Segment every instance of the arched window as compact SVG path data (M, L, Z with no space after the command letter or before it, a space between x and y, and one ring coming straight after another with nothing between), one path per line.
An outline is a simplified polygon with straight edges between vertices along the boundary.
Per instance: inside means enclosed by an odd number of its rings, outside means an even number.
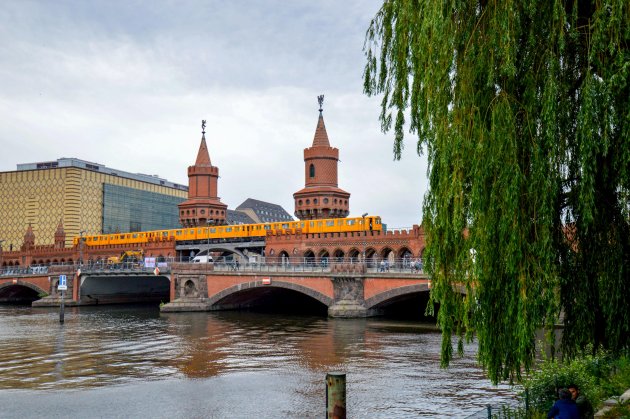
M309 168L309 175L311 178L315 177L315 168L314 164L311 164Z

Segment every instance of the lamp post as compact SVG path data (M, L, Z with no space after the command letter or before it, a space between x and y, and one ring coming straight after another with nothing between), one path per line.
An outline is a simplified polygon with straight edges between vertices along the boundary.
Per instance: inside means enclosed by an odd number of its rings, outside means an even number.
M79 259L79 266L82 266L83 259L82 261L83 255L83 243L84 241L83 234L87 232L85 230L81 230L80 232L79 249L80 256Z
M365 271L367 271L366 255L367 237L367 230L365 230L365 218L368 214L367 212L363 214L362 215L362 219L364 232L363 255L363 263L365 267Z
M209 263L210 261L210 257L209 253L210 247L210 227L214 222L214 220L208 219L206 220L207 228L207 248L206 263Z

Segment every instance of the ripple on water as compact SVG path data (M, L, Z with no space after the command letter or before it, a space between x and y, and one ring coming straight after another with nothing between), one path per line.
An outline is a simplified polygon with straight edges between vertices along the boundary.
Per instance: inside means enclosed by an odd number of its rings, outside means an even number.
M465 345L465 359L455 359L450 370L439 369L441 337L432 326L389 320L341 320L248 313L195 313L161 314L154 308L107 307L72 309L66 312L66 325L59 326L57 311L0 307L0 390L0 399L6 390L40 391L64 389L81 392L80 400L97 404L110 398L127 413L133 410L134 395L150 397L151 402L143 406L146 416L202 416L209 411L227 413L231 403L243 412L261 412L260 418L280 414L284 417L320 417L325 399L325 376L327 372L340 371L347 373L349 410L353 417L436 417L440 413L457 416L489 403L513 400L513 392L506 386L492 387L475 363L475 345ZM179 404L172 402L174 395L190 402L180 404L189 410L177 410ZM164 381L164 386L150 384ZM51 401L41 396L42 403Z

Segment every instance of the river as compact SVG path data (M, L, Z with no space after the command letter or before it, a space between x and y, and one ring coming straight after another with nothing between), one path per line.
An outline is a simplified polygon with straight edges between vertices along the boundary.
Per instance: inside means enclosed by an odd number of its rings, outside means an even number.
M158 306L124 306L66 308L65 324L60 324L58 310L17 306L0 306L0 417L14 418L109 417L198 418L320 418L325 416L325 377L327 372L342 372L347 374L347 406L349 418L465 417L489 405L514 401L515 392L507 386L493 386L475 363L475 344L465 345L465 357L454 361L449 369L439 369L440 337L434 326L416 321L380 318L360 319L331 319L317 316L243 312L160 313Z

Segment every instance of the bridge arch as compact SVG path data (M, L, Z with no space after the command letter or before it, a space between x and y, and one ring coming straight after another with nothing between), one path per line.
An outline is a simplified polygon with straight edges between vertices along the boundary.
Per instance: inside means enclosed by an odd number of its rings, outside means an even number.
M377 308L387 302L401 296L409 295L422 292L429 292L430 289L428 284L414 284L412 285L406 286L392 289L375 295L369 299L365 300L365 305L368 310L371 309Z
M228 297L242 292L246 290L260 289L279 288L295 291L308 296L329 307L333 304L333 298L329 297L321 292L312 289L305 286L284 281L274 281L269 285L263 285L262 280L238 284L226 289L208 298L207 302L209 308Z
M24 281L19 281L18 283L8 282L0 284L0 301L33 301L38 299L40 295L49 293L47 291L31 283Z
M315 254L313 250L309 249L305 251L303 255L305 263L310 264L314 264L315 262Z
M341 249L338 248L333 251L333 257L336 262L342 262L344 259L345 255L342 249Z

